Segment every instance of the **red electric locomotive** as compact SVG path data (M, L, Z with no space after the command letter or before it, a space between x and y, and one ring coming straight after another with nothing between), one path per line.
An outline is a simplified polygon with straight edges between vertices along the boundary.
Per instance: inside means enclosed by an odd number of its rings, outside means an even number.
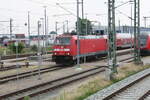
M58 64L63 64L76 62L77 58L77 35L61 35L55 38L57 39L54 42L53 51L52 60ZM82 59L85 55L86 57L93 56L100 56L102 54L106 54L107 50L107 39L101 36L89 35L87 36L79 36L80 46L80 50L79 48L80 54L80 58Z
M56 62L56 64L61 64L72 63L76 62L77 58L77 35L61 35L55 38L57 39L54 42L53 50L52 61ZM80 57L82 62L82 58L86 56L88 58L92 56L93 57L98 57L103 55L101 54L107 54L107 35L99 36L93 35L90 35L86 36L79 36L80 46L80 50L79 48L80 53ZM132 38L131 34L125 33L117 33L116 35L117 39L116 41L117 47L121 47L122 48L127 47L131 47L133 42L133 36Z
M141 47L141 52L144 53L150 53L150 34L148 33L144 33L140 35L140 39Z

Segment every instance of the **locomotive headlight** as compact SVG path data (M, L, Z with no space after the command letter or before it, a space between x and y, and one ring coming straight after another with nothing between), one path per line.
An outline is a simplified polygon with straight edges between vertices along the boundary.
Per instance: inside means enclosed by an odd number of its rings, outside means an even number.
M64 51L70 51L70 49L64 49Z

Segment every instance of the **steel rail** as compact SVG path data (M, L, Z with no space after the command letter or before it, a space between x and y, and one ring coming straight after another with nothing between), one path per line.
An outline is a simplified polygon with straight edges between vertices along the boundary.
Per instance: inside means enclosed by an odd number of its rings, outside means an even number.
M18 75L17 74L5 76L6 77L0 77L0 84L3 84L7 82L12 81L17 79L17 76L18 76L19 79L26 78L32 76L38 75L38 69L30 71L26 72L20 73ZM58 65L54 65L56 66L45 68L39 70L41 70L41 74L53 71L56 71L65 68L63 67ZM128 53L126 52L130 53L130 51L126 51L123 53L124 52L120 52L121 54L118 53L118 57L119 56L126 54ZM119 61L122 62L126 60L131 59L133 58L131 58L126 58L122 60ZM100 59L103 60L107 58L102 58L104 59ZM69 65L68 67L70 67Z
M114 92L115 93L112 93L106 97L102 99L105 100L109 100L116 96L118 94L131 87L132 86L133 86L137 83L141 81L145 78L150 76L150 72L149 74L147 74L144 76L138 79L127 85L123 87L119 90ZM143 99L142 98L142 100L143 100Z
M38 69L35 70L26 72L20 73L17 75L17 74L5 76L4 77L0 77L0 84L3 84L10 81L17 80L17 76L18 76L19 79L26 78L32 76L38 75ZM54 66L40 69L40 73L43 74L49 72L60 70L68 67L60 67L56 65Z
M26 65L26 63L24 64L19 64L17 67L14 63L14 65L6 66L3 65L3 67L0 67L0 71L5 71L19 68L32 66L33 65L32 62L29 62L29 65ZM27 58L23 58L25 59L15 59L11 61L9 61L10 63L13 62L17 62L27 60ZM51 58L43 58L43 61L51 61ZM6 63L7 63L7 62L6 61ZM19 66L19 67L18 68L18 66Z
M143 100L150 95L150 90L148 91L137 100Z
M6 94L0 95L0 99L4 99L10 97L12 98L15 97L15 100L21 100L25 97L23 96L27 96L26 94L28 94L28 96L36 96L36 95L47 92L48 90L55 89L57 88L65 85L76 81L90 76L93 75L97 74L98 73L106 71L103 68L106 66L99 66L101 67L97 67L95 68L89 69L85 71L80 72L70 75L60 78L50 81L43 83L37 84L39 85L32 86L27 88L14 91Z

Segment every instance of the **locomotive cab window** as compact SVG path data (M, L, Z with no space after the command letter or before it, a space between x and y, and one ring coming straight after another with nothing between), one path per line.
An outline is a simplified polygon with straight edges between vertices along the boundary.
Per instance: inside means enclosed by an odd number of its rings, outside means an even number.
M69 37L57 37L54 42L55 45L70 45L71 38Z

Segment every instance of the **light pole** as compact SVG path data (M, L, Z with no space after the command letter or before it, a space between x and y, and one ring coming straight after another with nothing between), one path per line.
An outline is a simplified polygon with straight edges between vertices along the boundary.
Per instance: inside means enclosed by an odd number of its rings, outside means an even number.
M43 27L42 31L43 29L43 51L45 48L45 42L44 42L46 37L44 33L44 18L40 18L40 19L42 22L42 24L41 24Z
M46 6L44 6L44 13L45 25L45 35L46 37L45 48L47 48L47 42L48 38L47 29L47 13ZM46 53L47 55L47 50L45 51Z
M80 33L79 28L79 0L77 0L77 69L81 69L80 66L80 42L79 37Z
M56 20L55 25L55 29L57 35L58 29L58 22Z
M38 79L41 80L41 78L40 67L42 62L41 61L41 53L40 40L40 34L41 22L39 20L37 24L38 24Z
M84 0L82 0L82 19L84 19Z
M16 60L18 57L18 43L17 39L15 43L16 51ZM17 74L17 80L19 80L19 75L18 77L19 73L19 66L17 60L16 62Z
M69 26L68 25L69 21L67 20L66 20L67 28L67 33L69 33Z
M13 21L11 17L9 21L1 21L0 22L7 22L8 23L9 22L9 32L10 30L9 35L10 36L9 39L12 40L11 36L12 38L12 21Z
M144 23L145 29L147 25L146 21L146 17L142 17L144 18Z
M30 46L30 12L28 10L28 34L29 44L29 48Z
M11 17L10 19L10 40L12 40L12 21L13 21Z
M144 18L144 25L146 29L147 26L147 19L150 18L150 16L146 16L142 17Z
M65 22L63 22L63 35L65 32Z

